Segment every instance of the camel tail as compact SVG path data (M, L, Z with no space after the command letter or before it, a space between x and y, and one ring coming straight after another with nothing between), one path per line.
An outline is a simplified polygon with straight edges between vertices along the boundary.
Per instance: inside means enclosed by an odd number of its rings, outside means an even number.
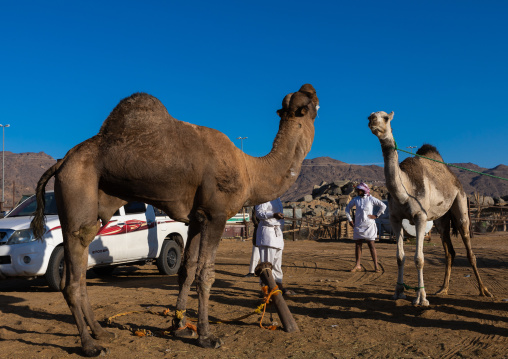
M31 222L30 227L32 229L34 237L41 240L46 231L45 228L46 219L45 214L45 188L49 180L55 175L57 171L60 167L64 160L60 160L46 171L41 177L37 183L36 192L37 209L34 213L34 216Z
M451 221L452 235L454 236L458 236L459 232L458 233L458 228L457 224L456 224L454 219L452 215L451 217Z
M36 239L42 239L42 238L46 231L45 228L46 219L45 214L45 188L50 179L56 174L59 169L65 162L68 157L75 152L80 148L82 144L79 144L68 151L64 158L57 161L53 166L46 170L39 180L36 187L36 196L37 208L34 213L34 217L31 222L30 227Z

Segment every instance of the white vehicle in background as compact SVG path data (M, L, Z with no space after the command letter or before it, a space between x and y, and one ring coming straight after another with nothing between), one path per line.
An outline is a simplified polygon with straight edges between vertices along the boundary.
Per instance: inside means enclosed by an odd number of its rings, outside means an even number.
M116 266L126 264L141 264L154 261L160 273L167 275L176 274L181 265L183 252L187 238L188 227L183 223L172 220L161 211L141 202L130 202L119 209L107 224L103 226L89 246L88 267L93 269L98 275L110 274ZM63 238L58 216L54 192L47 192L45 198L46 232L42 240L35 240L29 226L36 207L35 195L29 198L15 208L4 218L0 219L0 277L29 277L44 276L52 290L59 290L61 277L63 270Z

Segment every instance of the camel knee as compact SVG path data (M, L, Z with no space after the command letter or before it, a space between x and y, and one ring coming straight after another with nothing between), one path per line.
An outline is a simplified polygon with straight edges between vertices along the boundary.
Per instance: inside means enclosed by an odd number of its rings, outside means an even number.
M476 267L477 263L476 262L476 257L475 255L471 253L470 255L468 252L468 257L470 264L474 267Z
M196 287L198 293L209 293L213 284L215 279L213 277L212 279L206 280L198 280L196 281L197 287L197 289Z
M215 273L213 269L207 268L208 270L202 269L196 277L196 282L198 289L199 290L203 290L207 292L209 292L215 280Z
M469 222L468 215L467 213L463 213L461 218L459 220L459 227L461 228L464 235L469 236Z
M64 297L66 300L74 305L78 304L75 302L77 298L76 298L79 294L80 290L80 286L79 282L72 282L66 281L64 286L62 288L62 293Z
M213 271L210 273L203 273L197 276L196 279L197 283L202 285L211 287L215 280L215 274Z
M415 264L418 269L422 269L424 266L424 260L423 256L419 256L415 257Z

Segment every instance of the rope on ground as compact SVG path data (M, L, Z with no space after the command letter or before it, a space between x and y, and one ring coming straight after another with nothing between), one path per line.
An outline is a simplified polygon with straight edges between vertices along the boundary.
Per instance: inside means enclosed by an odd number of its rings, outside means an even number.
M262 314L260 322L260 327L266 329L274 330L278 327L274 325L263 327L262 323L268 302L269 303L272 296L283 292L276 287L268 294L268 286L262 287L264 294L263 302L253 311L249 313L232 319L209 321L209 323L218 324L225 324L242 320L256 314ZM123 316L141 313L168 316L170 315L170 309L165 309L162 313L151 310L141 310L119 313L107 318L106 323L107 325L112 326L116 325L119 329L125 329L131 331L134 335L142 337L143 336L155 336L150 330L145 329L133 328L127 325L122 325L114 323L114 319ZM183 319L185 315L185 310L176 310L175 315L175 319ZM190 323L186 323L186 326L178 329L183 329L188 328L196 332L197 332L196 326ZM186 317L188 320L197 322L197 318ZM169 335L169 331L162 331L161 335Z
M160 313L150 310L144 310L140 311L131 311L117 314L110 317L106 320L107 325L112 326L116 323L112 322L116 318L127 315L131 314L142 313L148 313L158 315L160 315ZM136 329L131 327L132 326L124 325L117 325L120 329L124 329L128 330L134 334L134 335L142 337L145 336L154 336L154 335L150 330L137 328Z
M249 313L235 318L229 319L221 319L214 321L209 321L209 323L216 324L225 324L242 320L256 314L263 314L260 321L260 325L262 328L274 330L273 326L266 328L261 324L266 310L266 308L269 303L272 296L283 292L277 288L278 286L274 287L274 289L268 294L268 286L262 287L264 295L263 302L253 311ZM196 319L187 317L188 320L196 321Z
M400 148L399 149L396 142L394 139L395 146L392 148L395 150L407 153L416 156L436 162L444 164L448 166L453 167L467 171L475 173L481 175L483 175L503 180L508 181L508 178L505 178L497 176L482 172L477 171L463 167L441 161L424 156L407 151Z

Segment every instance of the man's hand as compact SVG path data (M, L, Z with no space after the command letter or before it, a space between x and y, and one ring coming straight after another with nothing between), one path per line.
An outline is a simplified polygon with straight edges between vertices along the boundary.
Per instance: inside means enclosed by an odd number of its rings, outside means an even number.
M274 213L274 218L278 219L282 219L284 218L284 214L282 213L276 212L278 213Z
M375 215L368 215L368 218L373 219L377 219L377 216Z

